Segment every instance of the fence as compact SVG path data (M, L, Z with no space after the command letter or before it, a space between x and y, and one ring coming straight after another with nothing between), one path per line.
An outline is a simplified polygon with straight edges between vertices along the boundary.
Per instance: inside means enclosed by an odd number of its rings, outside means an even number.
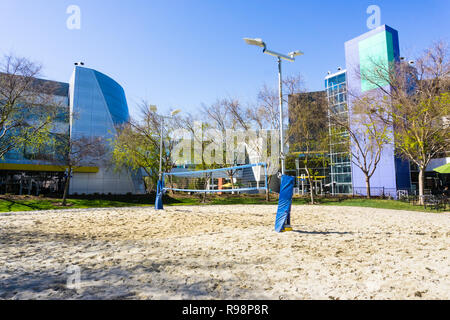
M390 198L397 199L398 197L397 189L393 188L377 187L374 187L370 188L370 195L374 197ZM352 195L355 196L367 196L367 188L365 187L353 187Z

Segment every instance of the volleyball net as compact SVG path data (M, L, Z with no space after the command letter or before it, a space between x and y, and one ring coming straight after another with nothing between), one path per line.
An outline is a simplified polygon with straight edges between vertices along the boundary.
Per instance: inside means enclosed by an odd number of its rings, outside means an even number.
M234 193L258 193L262 190L267 192L268 188L268 178L267 165L264 163L258 163L224 168L204 170L196 170L176 169L169 173L164 173L161 180L158 181L157 194L155 206L157 210L163 210L163 196L166 191L182 192L189 193L213 193L217 194ZM294 183L295 178L290 176L282 175L281 180L279 202L275 225L276 232L292 231L290 224L290 217L292 202Z
M267 190L267 165L264 163L258 163L224 168L204 170L194 170L176 169L172 172L163 174L162 183L162 192L168 191L194 193L213 193L217 194L228 193L259 193L260 190Z

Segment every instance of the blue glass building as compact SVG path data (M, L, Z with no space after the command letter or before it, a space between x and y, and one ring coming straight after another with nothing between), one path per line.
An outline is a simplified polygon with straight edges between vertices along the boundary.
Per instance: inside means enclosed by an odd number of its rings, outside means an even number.
M115 81L101 72L77 65L70 80L70 92L71 130L70 135L76 138L83 137L99 137L106 141L111 140L116 134L116 127L128 121L130 117L125 93L122 87ZM133 173L127 170L117 172L107 165L107 159L103 159L104 165L99 164L99 172L91 173L76 172L71 182L70 193L83 193L90 194L94 193L111 194L141 193L145 191L140 173Z
M52 92L53 97L61 106L61 116L55 120L52 129L52 134L70 134L73 139L101 137L108 150L111 141L117 133L117 127L129 120L129 111L124 90L118 83L103 73L84 67L77 63L69 83L65 83L36 79L39 82L48 82L57 86L58 90ZM45 157L39 156L30 157L25 150L13 150L7 153L0 161L0 192L37 194L43 192L61 192L63 187L65 170L64 165L58 165L55 160L60 157L59 150L49 145ZM132 172L126 168L118 172L112 167L109 153L100 160L79 165L73 174L69 190L70 194L135 194L146 193L141 172Z
M353 192L352 177L352 168L351 155L348 149L349 135L347 131L338 128L329 123L330 147L330 151L329 155L330 161L330 184L332 194L350 194ZM329 112L333 112L333 114L348 118L347 89L347 85L346 70L339 70L337 73L328 75L325 79L325 85L328 104L329 108Z

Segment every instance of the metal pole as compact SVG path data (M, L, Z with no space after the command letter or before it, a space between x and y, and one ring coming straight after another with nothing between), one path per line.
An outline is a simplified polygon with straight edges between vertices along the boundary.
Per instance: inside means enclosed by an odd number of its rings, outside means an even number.
M283 175L285 175L285 162L284 145L283 114L283 107L282 86L282 70L281 59L282 58L278 57L279 80L279 101L280 123L280 143L281 143L280 147L281 169L282 176Z
M165 117L161 116L161 124L160 141L160 157L159 174L159 179L161 182L162 178L162 165L163 147L163 132L164 122L164 118Z
M265 182L266 192L267 192L271 191L269 190L268 179L268 174L267 163L265 163L264 166Z

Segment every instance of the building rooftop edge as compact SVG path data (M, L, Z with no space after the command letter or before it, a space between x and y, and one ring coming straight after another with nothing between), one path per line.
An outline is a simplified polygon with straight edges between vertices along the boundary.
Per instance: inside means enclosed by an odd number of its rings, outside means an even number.
M347 69L344 69L342 70L332 74L327 75L324 79L325 79L325 80L341 74L346 73Z
M347 46L355 42L358 42L367 38L372 35L374 35L384 30L389 31L396 33L398 33L399 32L395 29L386 24L384 24L374 29L368 31L345 42L345 46Z

